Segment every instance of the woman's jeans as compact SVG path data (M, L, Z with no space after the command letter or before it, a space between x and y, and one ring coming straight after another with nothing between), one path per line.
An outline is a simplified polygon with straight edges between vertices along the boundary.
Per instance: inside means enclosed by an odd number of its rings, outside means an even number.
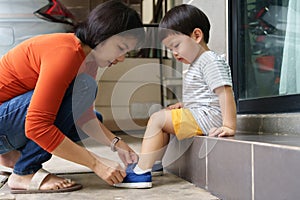
M5 102L0 106L0 154L6 153L13 150L17 150L20 151L21 155L14 168L14 173L21 175L33 174L41 168L42 168L42 164L50 159L52 155L43 149L34 142L25 136L25 119L28 107L32 97L33 91L30 91ZM54 123L62 132L64 134L73 141L76 142L86 137L79 128L76 128L74 121L85 111L91 106L95 99L97 90L97 85L94 79L90 76L86 74L81 74L72 83L66 92ZM96 115L101 122L103 117L97 112Z

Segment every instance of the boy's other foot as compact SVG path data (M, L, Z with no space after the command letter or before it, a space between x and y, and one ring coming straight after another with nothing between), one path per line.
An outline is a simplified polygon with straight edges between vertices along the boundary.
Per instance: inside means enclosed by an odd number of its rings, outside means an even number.
M163 174L163 166L161 161L156 161L153 166L152 168L151 175L154 176L162 176Z
M133 170L136 165L136 164L137 163L128 165L126 170L126 174L127 174L122 183L114 184L115 187L128 188L151 188L152 186L152 179L151 172L147 172L143 174L135 174Z

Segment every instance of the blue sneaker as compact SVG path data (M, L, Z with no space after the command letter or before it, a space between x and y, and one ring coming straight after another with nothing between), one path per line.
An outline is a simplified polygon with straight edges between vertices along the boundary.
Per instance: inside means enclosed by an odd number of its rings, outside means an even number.
M152 168L151 175L154 176L162 176L163 174L163 166L161 161L156 161L153 166Z
M136 162L135 164L131 164L127 166L126 173L127 174L122 183L114 184L115 187L128 188L151 188L152 186L152 179L151 172L149 172L142 174L135 174L133 170L136 165Z

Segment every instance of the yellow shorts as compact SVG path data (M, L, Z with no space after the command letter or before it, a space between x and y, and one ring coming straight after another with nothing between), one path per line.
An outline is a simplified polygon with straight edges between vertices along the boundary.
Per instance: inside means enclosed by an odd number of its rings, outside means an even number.
M189 109L180 109L175 109L171 110L173 127L174 127L176 137L180 140L198 135L203 135L203 131L200 128Z

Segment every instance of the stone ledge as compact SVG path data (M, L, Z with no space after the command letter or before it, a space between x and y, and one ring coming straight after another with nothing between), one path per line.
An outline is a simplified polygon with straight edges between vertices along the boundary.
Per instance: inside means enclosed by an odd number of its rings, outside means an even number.
M238 134L254 134L288 135L299 135L300 137L300 113L284 113L282 114L248 114L238 115L237 120L237 130Z

